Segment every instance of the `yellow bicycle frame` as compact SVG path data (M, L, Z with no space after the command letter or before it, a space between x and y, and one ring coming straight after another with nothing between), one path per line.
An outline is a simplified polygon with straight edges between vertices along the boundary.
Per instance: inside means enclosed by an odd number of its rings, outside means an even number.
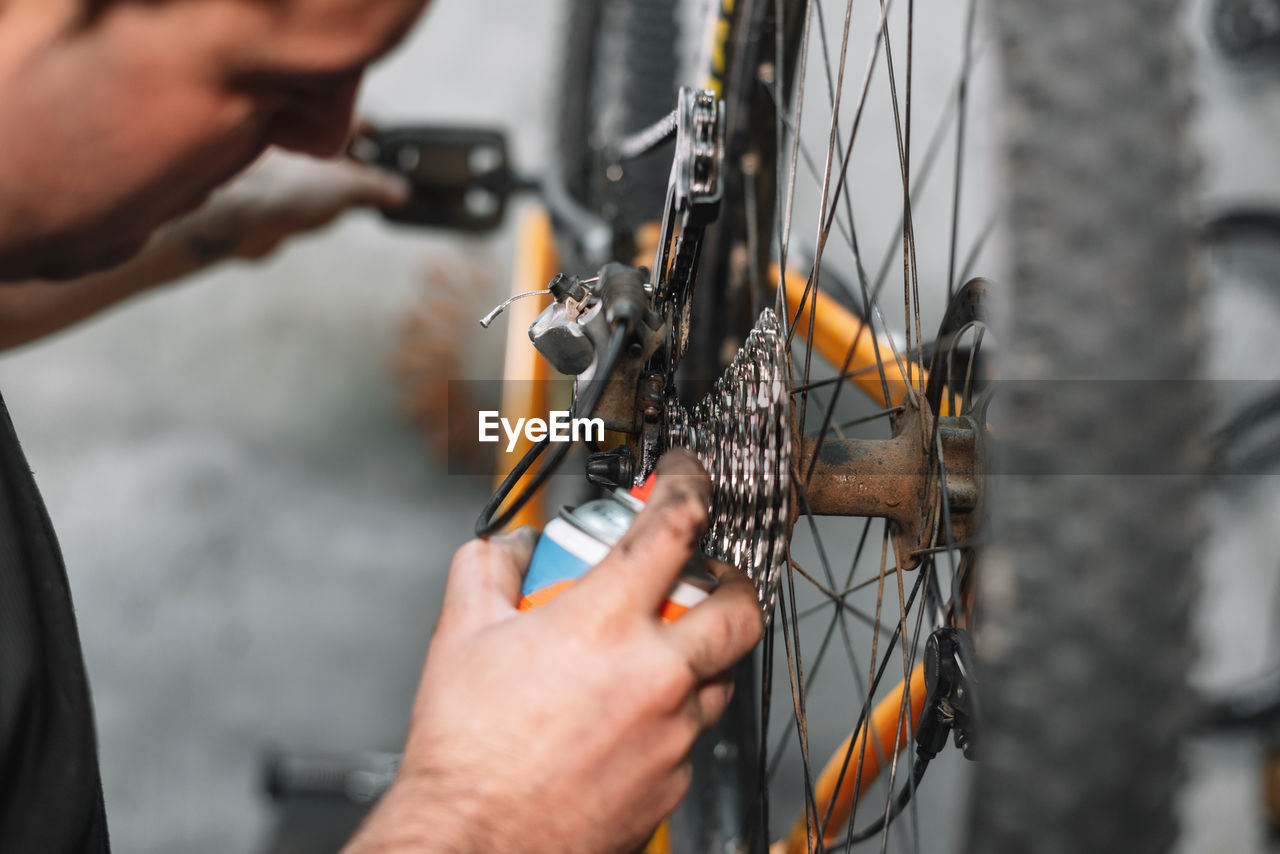
M510 305L506 336L502 411L522 417L545 417L549 408L550 366L538 353L526 333L545 305L545 299L527 298ZM559 271L560 262L548 213L539 209L528 213L519 227L511 291L512 295L543 289ZM529 524L540 528L546 520L542 492L531 497L509 524L512 529ZM512 452L498 451L496 486L533 445L522 435ZM521 493L535 474L531 469L516 486L512 494Z

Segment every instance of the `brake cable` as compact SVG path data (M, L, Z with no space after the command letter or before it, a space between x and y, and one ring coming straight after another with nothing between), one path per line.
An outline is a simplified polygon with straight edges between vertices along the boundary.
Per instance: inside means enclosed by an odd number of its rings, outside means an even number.
M576 442L561 442L551 456L538 470L531 481L499 516L494 516L506 501L515 486L551 443L549 436L533 445L506 477L485 505L476 523L475 533L478 538L485 538L506 526L559 468ZM598 375L594 376L574 405L574 418L589 418L594 411L605 388L623 353L630 331L625 324L617 324L611 332L608 348Z

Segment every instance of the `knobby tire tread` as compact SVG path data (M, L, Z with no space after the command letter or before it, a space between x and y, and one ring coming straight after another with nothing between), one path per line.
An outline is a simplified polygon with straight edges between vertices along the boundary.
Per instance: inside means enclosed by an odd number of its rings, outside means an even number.
M1184 774L1181 744L1192 705L1186 680L1193 660L1190 609L1197 590L1196 556L1204 535L1198 499L1207 410L1204 385L1196 382L1204 340L1191 247L1194 162L1188 147L1189 59L1179 33L1180 5L1176 0L997 0L994 19L1004 56L1006 193L1011 259L1001 351L1001 374L1012 381L997 409L1006 438L991 485L991 529L997 542L982 562L978 641L983 670L984 742L972 800L969 851L991 854L1167 851L1177 836L1177 793Z
M619 180L607 177L601 151L607 146L652 124L675 108L676 96L677 53L679 42L676 12L679 0L571 0L567 5L563 56L558 156L568 192L578 201L613 225L624 245L632 231L645 222L661 219L672 156L669 145L626 164Z

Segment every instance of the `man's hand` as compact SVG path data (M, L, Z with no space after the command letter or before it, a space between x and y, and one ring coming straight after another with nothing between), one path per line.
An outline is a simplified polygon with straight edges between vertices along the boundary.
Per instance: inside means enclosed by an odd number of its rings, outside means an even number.
M649 504L606 560L542 610L518 613L515 606L537 532L528 530L466 546L455 556L436 633L429 650L399 779L348 849L349 854L444 851L605 852L635 850L684 794L692 777L688 755L695 738L722 714L733 689L724 672L755 646L763 629L754 589L744 575L724 565L715 565L721 583L712 595L672 624L661 623L656 612L706 527L709 479L691 456L676 451L663 459Z
M191 248L202 261L209 262L227 257L255 260L271 254L288 238L327 226L348 210L362 208L394 209L407 203L411 189L403 177L349 159L319 160L274 149L228 186L214 194L204 208L192 216L188 231Z
M33 282L0 288L0 350L27 344L73 325L105 309L141 293L178 280L216 262L229 258L258 259L268 255L289 237L325 226L348 210L360 207L392 208L406 203L410 189L401 177L349 160L322 161L274 150L216 194L198 210L161 228L138 255L116 268L64 283Z

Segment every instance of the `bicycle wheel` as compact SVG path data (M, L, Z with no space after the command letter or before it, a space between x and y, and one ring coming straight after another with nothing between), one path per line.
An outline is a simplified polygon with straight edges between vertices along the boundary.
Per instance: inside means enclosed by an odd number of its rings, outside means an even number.
M792 470L798 516L762 661L760 772L752 815L740 829L719 828L724 850L764 850L784 815L801 814L785 851L845 848L864 835L884 850L891 836L909 850L934 850L964 838L961 807L933 828L924 819L942 809L899 752L916 735L924 682L917 674L931 627L971 627L980 659L980 720L963 739L981 758L972 774L953 766L947 781L971 794L966 848L976 851L1158 851L1174 840L1181 737L1188 719L1189 611L1194 592L1206 402L1196 382L1202 335L1192 272L1186 62L1176 28L1178 4L994 0L986 21L974 4L883 3L870 14L813 3L741 0L727 7L719 75L728 111L728 178L722 222L701 270L688 366L706 379L724 367L760 306L777 305L789 340L798 455ZM1003 135L998 218L960 225L975 178L962 172L975 124L973 76L982 55L1003 80ZM939 96L944 120L921 155L912 133L920 31L933 22L957 41L958 71ZM866 485L870 463L852 458L864 446L834 433L848 422L894 424L890 440L920 432L914 458L880 466L877 495L850 497L849 480ZM892 310L880 290L893 264L864 259L869 219L898 219L898 301ZM860 338L869 338L880 406L856 409L841 392ZM810 218L812 256L797 266L797 181L813 174L819 211ZM818 771L820 713L858 734L833 752L834 783ZM852 198L863 152L895 177L896 189ZM939 151L953 172L934 214L917 203ZM887 503L886 492L915 513L883 510L890 522L855 525L829 518ZM985 382L992 294L998 303L999 374L1007 387ZM999 223L1007 262L990 284L970 281L994 256L991 223ZM821 291L848 281L866 324ZM888 144L877 151L864 141L878 97ZM826 152L811 152L814 102L827 110L816 136ZM965 418L973 441L945 444ZM706 835L674 850L705 850Z
M636 252L635 230L660 214L671 160L658 151L621 166L610 162L606 150L608 144L646 127L669 112L675 99L679 33L676 0L571 0L566 4L557 164L567 193L579 204L604 220L613 232L613 257L630 260Z

